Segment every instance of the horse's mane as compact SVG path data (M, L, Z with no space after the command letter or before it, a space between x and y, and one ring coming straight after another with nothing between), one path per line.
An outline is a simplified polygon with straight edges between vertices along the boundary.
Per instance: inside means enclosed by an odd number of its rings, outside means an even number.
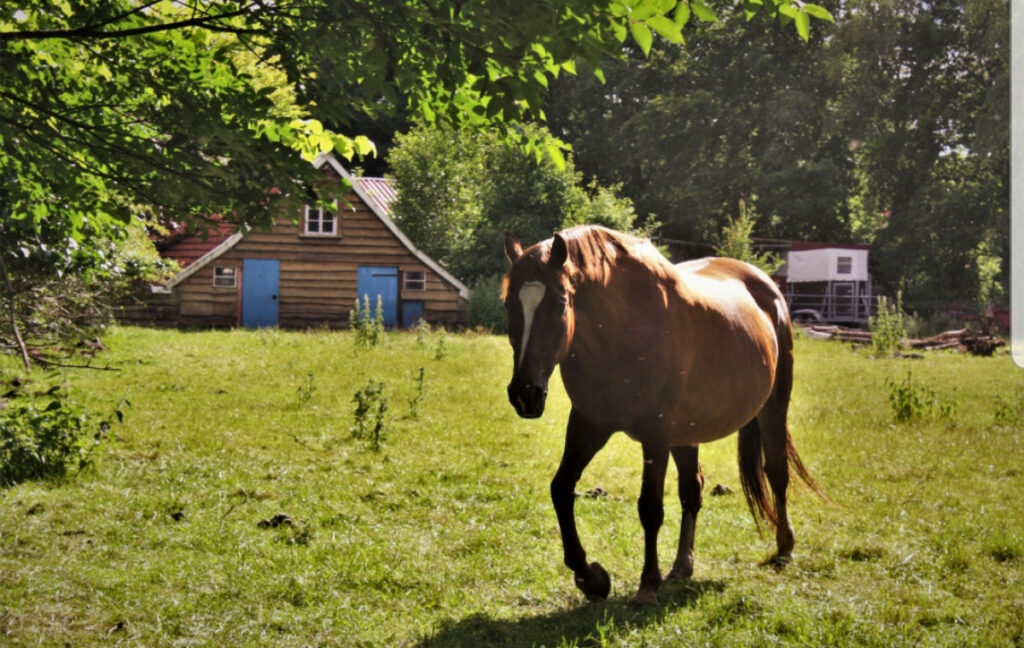
M650 241L595 225L582 225L563 230L560 235L566 243L568 258L571 265L567 264L572 284L576 286L591 282L606 285L614 268L630 262L639 264L661 279L674 282L677 276L672 266Z

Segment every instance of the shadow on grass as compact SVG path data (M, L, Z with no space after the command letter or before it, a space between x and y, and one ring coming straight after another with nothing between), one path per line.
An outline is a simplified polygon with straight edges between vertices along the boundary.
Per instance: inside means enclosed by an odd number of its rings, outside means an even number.
M642 607L629 604L629 596L614 596L603 602L583 603L578 607L542 615L513 619L494 619L478 612L462 619L446 622L440 630L416 645L420 648L442 648L494 646L525 646L600 645L602 634L605 638L626 627L640 627L660 622L675 610L694 605L705 593L719 593L727 588L723 582L715 580L689 581L681 582L666 582L659 588L657 605Z

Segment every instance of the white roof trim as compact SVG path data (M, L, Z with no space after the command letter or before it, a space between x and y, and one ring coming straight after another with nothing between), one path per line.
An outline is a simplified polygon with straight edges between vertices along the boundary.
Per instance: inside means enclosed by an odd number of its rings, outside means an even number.
M365 191L356 177L346 170L332 154L320 154L313 163L318 170L326 163L331 165L334 170L351 185L356 194L367 204L379 219L396 237L402 244L422 262L460 291L458 295L464 299L469 299L469 289L439 264L416 247L387 215L382 207L375 197Z
M243 233L237 232L226 239L221 243L196 260L191 264L164 284L152 286L152 292L157 293L170 293L175 286L194 274L203 267L229 250L244 237Z

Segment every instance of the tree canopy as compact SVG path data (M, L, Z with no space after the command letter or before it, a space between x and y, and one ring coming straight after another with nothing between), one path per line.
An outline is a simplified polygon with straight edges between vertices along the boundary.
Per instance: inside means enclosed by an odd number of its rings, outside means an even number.
M584 62L599 70L601 55L616 55L628 35L648 51L654 32L679 43L692 10L710 20L711 12L700 2L604 0L531 0L443 3L408 0L338 2L319 1L199 0L48 0L25 7L7 5L0 15L0 69L6 82L0 93L0 161L4 218L36 232L45 218L77 241L111 217L123 222L136 207L180 219L220 213L244 223L266 225L286 206L309 200L317 192L308 162L318 152L333 151L347 158L372 153L372 142L345 129L358 120L403 108L431 123L439 120L459 124L507 124L543 114L542 95L551 78ZM769 11L800 26L818 11L813 5L772 0Z
M583 74L554 82L547 111L552 132L572 144L577 169L603 183L620 183L641 214L653 213L663 224L665 237L712 244L721 226L735 218L740 199L755 200L760 215L754 237L872 243L873 274L877 291L893 295L902 288L907 306L924 311L995 297L1006 284L1008 263L1009 55L1008 4L1003 0L916 2L912 0L846 0L826 5L836 13L836 27L813 32L806 44L776 25L724 13L716 24L689 34L684 48L669 43L646 56L634 50L625 59L604 61L605 85Z
M570 157L562 166L517 147L506 146L496 130L460 130L450 127L421 125L398 137L387 160L399 191L394 209L397 223L417 246L469 284L488 275L503 274L507 267L503 243L506 231L512 231L530 243L549 237L556 230L578 224L597 223L627 232L639 226L631 201L619 197L612 188L585 186ZM523 126L527 137L544 138L539 126Z

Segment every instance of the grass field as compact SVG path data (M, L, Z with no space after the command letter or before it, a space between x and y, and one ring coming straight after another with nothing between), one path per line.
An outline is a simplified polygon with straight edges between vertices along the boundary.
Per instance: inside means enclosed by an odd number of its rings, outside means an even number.
M1024 375L1008 359L936 353L919 360L879 360L840 344L799 339L791 428L805 462L834 503L796 489L791 510L797 535L796 560L782 573L758 566L775 548L770 534L759 536L740 493L733 437L701 448L707 487L697 535L697 562L693 581L663 585L655 608L630 607L642 563L641 532L636 512L641 463L639 446L618 434L582 477L580 493L601 487L608 495L578 499L577 514L585 547L613 576L612 596L604 603L586 603L565 568L547 486L559 459L568 403L556 379L544 418L521 422L504 399L512 356L504 339L486 335L389 334L381 347L358 350L349 332L185 332L113 329L97 362L119 371L72 371L65 376L74 398L105 416L125 397L132 403L89 469L61 483L30 482L0 490L0 645L310 646L1022 646L1024 637ZM356 392L379 380L387 403L380 448L352 436ZM887 381L905 382L908 373L924 400L914 421L895 423ZM661 540L663 570L674 555L680 512L675 496L668 496ZM710 496L716 483L733 493Z

